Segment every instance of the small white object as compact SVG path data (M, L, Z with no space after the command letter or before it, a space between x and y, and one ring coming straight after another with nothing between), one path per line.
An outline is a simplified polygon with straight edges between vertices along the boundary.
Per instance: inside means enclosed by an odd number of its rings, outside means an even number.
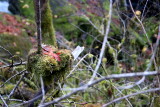
M82 52L83 52L84 48L85 47L78 46L73 50L72 54L74 58L75 61Z

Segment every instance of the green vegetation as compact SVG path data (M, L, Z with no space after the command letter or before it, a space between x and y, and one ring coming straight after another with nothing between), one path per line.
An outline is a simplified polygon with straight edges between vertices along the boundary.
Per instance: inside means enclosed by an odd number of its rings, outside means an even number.
M15 55L12 59L0 59L0 64L2 64L0 75L0 83L5 85L4 87L0 87L0 92L4 98L15 86L22 75L20 74L16 76L8 82L4 83L13 75L18 73L26 68L27 69L26 74L15 93L17 97L13 96L12 98L23 99L30 100L38 93L40 93L42 85L39 77L43 77L45 92L46 90L44 103L51 101L61 96L77 90L77 92L56 104L60 104L67 107L77 106L78 107L99 107L118 98L135 93L158 87L159 83L158 76L146 76L144 82L131 88L127 88L127 86L133 85L143 77L134 77L115 79L106 79L84 90L78 87L85 86L89 82L93 75L98 64L100 53L102 49L103 40L106 32L107 25L109 20L108 11L110 10L108 1L102 4L97 1L81 0L81 2L77 1L72 2L52 0L48 1L42 9L42 36L43 41L41 54L37 54L37 49L36 45L30 42L34 34L36 35L34 21L32 17L33 8L27 8L34 5L28 0L21 2L22 14L24 10L23 16L28 16L30 9L31 13L30 21L25 19L24 23L28 25L23 27L21 35L17 35L8 33L4 33L0 34L0 45L8 49L11 53ZM135 73L143 72L147 69L149 71L159 71L160 61L160 52L159 45L155 57L150 67L151 60L153 53L152 48L155 49L158 32L158 27L160 23L159 19L155 16L151 17L146 16L142 16L141 11L137 10L139 13L135 12L141 23L137 20L135 16L130 16L130 11L125 10L125 8L118 4L113 4L113 8L112 17L109 34L107 36L107 41L103 58L96 75L95 80L99 80L108 75L128 73ZM138 107L152 105L156 107L159 107L159 96L158 92L150 92L148 93L144 93L129 97L109 105L109 107L122 107L129 106ZM80 57L73 61L71 51L64 49L58 49L63 45L68 46L70 50L74 50L74 46L80 45L85 47L84 52L80 54ZM27 54L28 56L27 64L14 67L3 67L4 63L11 64L13 59L17 61L18 56L26 58ZM9 24L1 14L0 19L2 20L2 24L7 25ZM64 38L66 41L61 44L56 42ZM37 99L39 100L33 103L37 106L40 103L41 99ZM1 57L5 56L7 52L5 51L1 53ZM16 16L18 21L21 22L21 18ZM129 16L125 18L124 14ZM16 92L20 91L21 95ZM33 48L31 49L32 44L33 44ZM26 53L30 50L29 54ZM30 98L27 94L31 95Z
M43 8L42 13L42 25L41 30L42 28L42 33L43 43L50 45L52 45L56 47L57 45L56 41L55 30L53 25L52 16L52 12L50 8L49 0L48 0L46 4L43 4L45 5L41 8Z
M34 4L33 6L34 3L33 2L35 1L31 0L18 0L20 13L22 16L32 19L34 19L35 15L34 10Z

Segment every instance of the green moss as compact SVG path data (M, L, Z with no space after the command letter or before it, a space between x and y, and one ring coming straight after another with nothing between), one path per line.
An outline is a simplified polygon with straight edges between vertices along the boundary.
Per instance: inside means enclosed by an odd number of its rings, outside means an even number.
M19 5L20 14L25 17L32 19L34 19L35 13L34 14L34 9L33 0L20 0L18 1Z
M48 55L44 55L36 54L36 51L33 50L29 55L28 59L27 70L33 73L34 73L36 79L37 79L41 76L43 77L44 83L46 86L53 90L54 88L58 86L58 82L62 83L64 79L65 75L69 70L71 63L72 57L70 51L66 50L55 50L54 54L55 53L61 54L58 56L60 57L60 61L58 61L54 58ZM58 93L54 93L54 95L56 94Z
M7 34L0 34L0 45L7 49L8 50L14 55L17 55L23 58L27 58L28 51L29 51L31 47L31 43L29 38L28 38L26 34L20 36L20 35L17 36L9 34L5 33ZM7 52L4 52L4 56L6 53ZM2 53L1 55L3 55Z
M30 80L26 78L23 79L24 83L25 83L32 89L37 90L38 89L36 85L34 84L35 83Z
M56 47L57 46L56 42L55 31L53 26L52 13L51 9L50 8L49 0L48 0L46 4L44 5L47 5L42 7L45 7L42 12L42 28L41 26L42 30L43 43L50 45L52 45Z
M160 107L160 102L159 104L160 98L160 97L155 97L154 100L154 107Z
M1 88L0 89L0 94L1 94L4 95L2 94L7 94L16 86L13 84L5 84L5 86Z

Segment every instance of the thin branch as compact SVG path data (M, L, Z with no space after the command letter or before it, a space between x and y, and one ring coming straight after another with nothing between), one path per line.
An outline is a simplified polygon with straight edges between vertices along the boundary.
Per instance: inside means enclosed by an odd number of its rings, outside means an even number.
M112 79L127 78L135 77L139 76L143 76L146 75L144 76L155 75L160 75L160 73L156 71L150 71L146 72L132 73L130 73L117 74L109 75L100 79L96 80L89 84L89 83L80 87L76 88L70 93L67 94L55 99L52 101L47 103L43 103L43 105L38 106L41 107L45 107L49 105L57 103L62 100L65 99L78 92L86 90L87 88L99 83L100 82L104 80ZM42 94L30 100L20 104L15 105L12 107L18 107L23 105L28 104L35 101L36 100L42 97Z
M41 26L41 0L35 0L35 9L36 13L35 11L36 15L36 19L37 29L37 34L38 38L37 36L37 41L38 45L37 43L38 47L38 51L37 49L39 55L41 52L41 47L42 49L41 45L42 43L42 39Z
M83 56L80 60L70 72L66 77L66 78L70 77L71 74L75 71L78 66L84 59L85 58L89 55L87 54Z
M149 0L147 0L144 7L142 14L141 22L144 18L144 14Z
M26 62L21 62L19 63L13 63L15 64L1 66L0 69L7 68L7 67L11 67L23 65L26 65Z
M8 99L10 99L10 98L14 93L17 88L21 82L25 75L25 73L23 73L23 74L16 85L13 89L8 96Z
M38 99L39 99L44 95L41 94L39 95L36 97L35 97L32 99L23 103L15 105L12 105L12 107L19 107L24 105L29 104L37 100Z
M135 13L135 12L132 5L131 0L129 0L129 2L131 9L134 14L136 18L140 24L143 30L143 32L144 32L149 44L151 47L152 52L153 52L153 48L151 42L145 29L142 22Z
M144 72L148 72L148 71L150 68L155 58L157 50L159 44L160 36L160 27L159 25L159 30L158 34L155 48L151 57L150 62L148 65L148 66ZM119 87L119 89L128 89L140 84L143 82L144 82L145 78L145 76L143 76L140 80L134 83L133 85L129 85L124 87Z
M8 106L6 102L2 96L0 94L0 97L5 106L5 107L9 107Z
M131 73L117 74L109 75L100 79L93 81L90 83L88 83L78 88L73 89L73 91L72 92L62 96L62 97L57 98L50 102L46 103L45 103L42 105L38 107L45 107L49 105L57 103L62 100L65 99L78 92L86 90L87 88L99 83L100 82L104 80L111 79L127 78L128 78L140 76L144 76L155 75L160 75L160 73L156 71L151 71L153 72L149 71L147 72L143 72L135 73Z
M1 85L0 84L0 89L2 87L13 78L16 77L16 76L21 74L25 72L27 70L24 70L12 76Z
M71 25L72 25L78 29L82 32L86 34L87 35L92 36L90 37L95 38L95 36L85 31L79 27L74 24L71 23ZM102 43L100 40L96 39L97 42Z
M1 46L0 47L1 48L4 50L8 53L9 53L10 57L14 56L9 52L10 51L5 48Z
M42 99L40 103L39 106L42 105L45 99L45 93L44 84L42 76L40 76L41 86L42 94L42 96L43 94Z
M105 52L106 44L107 42L108 44L108 36L110 29L111 20L112 14L112 0L110 0L110 7L109 5L110 8L109 13L109 17L107 26L105 35L103 41L102 47L98 61L97 65L90 80L89 83L91 83L94 79L96 76L97 72L99 69L103 56L104 52Z
M160 88L154 88L152 89L147 90L143 91L142 91L135 93L124 96L119 98L115 99L112 101L108 103L103 105L102 107L105 107L111 104L124 99L129 97L134 96L140 94L147 93L151 92L160 91Z

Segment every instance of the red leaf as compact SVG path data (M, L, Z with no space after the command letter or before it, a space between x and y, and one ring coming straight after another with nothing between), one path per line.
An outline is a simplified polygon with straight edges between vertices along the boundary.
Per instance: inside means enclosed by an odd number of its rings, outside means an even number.
M43 49L43 54L46 55L50 56L58 61L61 61L60 56L59 57L60 53L54 53L54 51L52 47L50 46L44 46Z

